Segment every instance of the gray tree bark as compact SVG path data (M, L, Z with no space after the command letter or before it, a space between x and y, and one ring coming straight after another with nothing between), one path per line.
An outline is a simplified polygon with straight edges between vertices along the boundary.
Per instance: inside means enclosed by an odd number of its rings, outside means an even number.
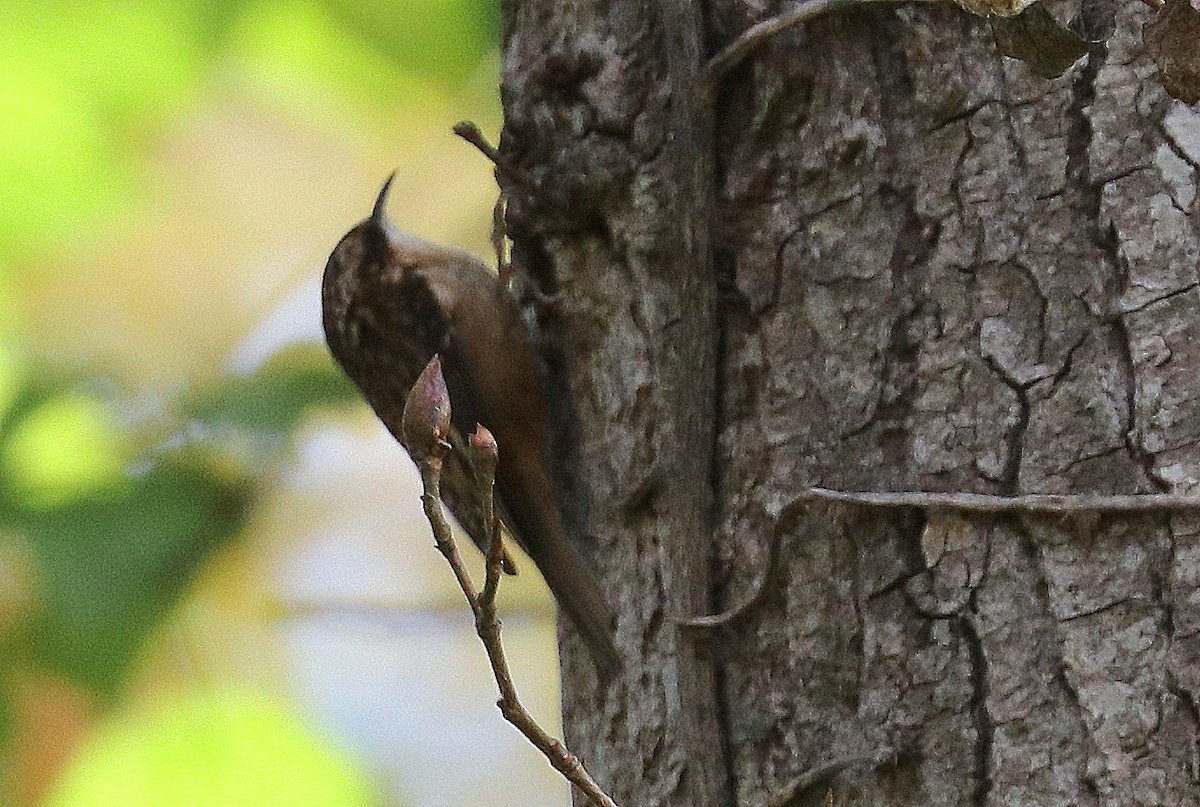
M1048 81L996 53L988 23L947 5L880 6L832 14L774 37L724 80L711 105L700 87L705 60L744 29L785 4L752 0L509 2L505 3L502 158L515 251L560 398L561 496L616 606L627 669L614 684L598 684L576 636L563 636L567 740L622 805L969 805L1192 805L1200 803L1200 523L1194 515L991 515L800 504L805 487L1019 493L1196 491L1200 472L1197 166L1200 162L1200 114L1163 93L1140 41L1148 9L1130 1L1117 10L1117 32L1064 77ZM685 629L677 619L731 608L750 597L775 544L780 556L764 597L723 628Z

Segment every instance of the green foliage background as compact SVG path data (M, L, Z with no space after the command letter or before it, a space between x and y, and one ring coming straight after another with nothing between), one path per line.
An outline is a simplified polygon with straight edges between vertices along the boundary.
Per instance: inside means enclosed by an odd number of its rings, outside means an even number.
M7 681L20 668L58 672L106 703L119 702L138 651L213 550L237 539L290 453L297 430L314 411L344 407L357 398L318 343L293 345L247 376L224 370L152 388L113 369L121 362L82 361L41 338L29 311L55 310L56 300L39 299L45 288L69 288L75 257L97 243L145 235L126 231L160 186L153 157L163 137L215 92L250 93L259 105L315 128L392 128L399 116L420 117L430 97L457 93L476 78L498 42L497 3L480 0L266 0L154 0L51 2L8 0L0 17L0 200L0 761L10 734Z

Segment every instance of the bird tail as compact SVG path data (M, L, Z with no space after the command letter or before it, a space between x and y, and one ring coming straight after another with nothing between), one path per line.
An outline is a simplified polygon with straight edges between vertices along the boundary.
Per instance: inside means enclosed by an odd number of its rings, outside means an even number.
M612 611L596 580L594 573L585 563L578 551L567 540L559 540L538 548L544 551L531 555L561 609L584 640L602 678L607 680L622 667L621 657L613 640L615 623Z

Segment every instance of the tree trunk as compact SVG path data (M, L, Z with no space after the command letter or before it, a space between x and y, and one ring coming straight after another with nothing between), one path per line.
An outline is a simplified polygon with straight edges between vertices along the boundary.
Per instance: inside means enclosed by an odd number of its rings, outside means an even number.
M505 6L503 182L516 256L560 399L560 496L616 607L626 668L616 683L599 685L576 636L563 636L567 740L622 805L854 804L858 805L1194 805L1200 797L1200 524L1192 514L1043 516L974 514L799 503L806 487L1018 493L1194 491L1200 462L1200 406L1191 391L1200 366L1196 168L1200 158L1200 114L1166 97L1140 42L1148 9L1130 1L1118 8L1116 33L1065 76L1048 81L996 53L989 23L947 5L878 6L834 13L776 35L720 81L712 104L701 86L706 59L751 24L786 4L727 0L508 2ZM678 618L727 610L750 598L752 605L722 628L685 628ZM751 598L775 547L779 560L762 597Z

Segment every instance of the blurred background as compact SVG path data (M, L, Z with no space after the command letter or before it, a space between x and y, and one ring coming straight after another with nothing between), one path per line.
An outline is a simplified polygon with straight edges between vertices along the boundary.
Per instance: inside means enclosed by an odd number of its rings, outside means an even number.
M472 119L494 139L498 128L498 0L152 0L57 2L1 1L0 49L0 804L16 807L118 805L405 805L566 803L566 789L539 756L502 720L467 610L421 519L412 466L333 366L319 335L319 281L326 257L341 235L366 214L385 175L398 168L390 211L404 228L487 255L494 182L487 161L449 132L459 119ZM507 641L524 699L547 726L557 729L558 698L552 608L529 562L520 580L502 590Z

